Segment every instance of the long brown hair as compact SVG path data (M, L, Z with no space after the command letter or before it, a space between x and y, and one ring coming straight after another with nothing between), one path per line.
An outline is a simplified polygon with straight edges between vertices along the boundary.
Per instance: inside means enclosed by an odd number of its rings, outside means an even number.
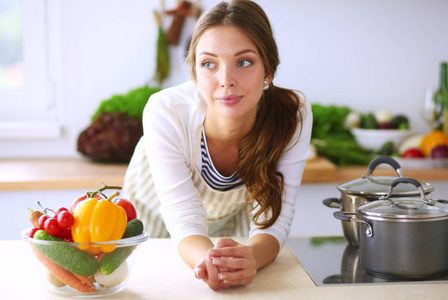
M284 188L284 177L277 169L278 163L287 146L290 142L302 118L300 111L301 104L299 96L292 90L277 87L271 82L269 88L264 92L258 108L255 124L251 131L242 141L239 149L237 169L238 174L248 189L251 199L255 200L259 208L253 216L254 223L262 228L267 228L273 225L281 213ZM211 28L224 25L235 26L244 32L256 45L265 67L265 73L274 76L279 62L278 50L269 20L262 8L254 2L247 0L233 0L228 3L223 1L210 9L199 18L193 33L187 58L191 66L191 74L196 80L196 51L198 43L204 32Z

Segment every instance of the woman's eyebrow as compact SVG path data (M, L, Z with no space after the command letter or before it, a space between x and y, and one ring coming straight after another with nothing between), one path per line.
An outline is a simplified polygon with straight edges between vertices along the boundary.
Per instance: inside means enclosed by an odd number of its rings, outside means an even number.
M250 49L245 49L240 51L236 53L235 52L235 56L236 56L247 53L251 52L255 54L257 54L254 50Z
M210 56L217 57L217 55L213 53L204 51L200 53L199 52L199 56L204 55Z
M248 53L252 52L251 53L257 54L256 53L254 50L250 49L246 49L239 51L233 56L238 56L242 54ZM213 53L205 51L204 51L200 53L199 52L199 56L204 55L210 56L217 57L217 55Z

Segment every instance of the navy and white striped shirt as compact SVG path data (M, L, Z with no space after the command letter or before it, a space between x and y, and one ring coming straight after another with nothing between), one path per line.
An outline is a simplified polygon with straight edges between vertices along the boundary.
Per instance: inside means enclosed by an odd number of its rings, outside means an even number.
M242 181L238 176L237 171L229 177L222 176L215 168L210 158L208 148L205 137L204 133L202 130L201 139L201 147L202 163L201 174L203 178L207 183L211 187L216 190L223 191L227 191L232 190L238 188L243 185Z

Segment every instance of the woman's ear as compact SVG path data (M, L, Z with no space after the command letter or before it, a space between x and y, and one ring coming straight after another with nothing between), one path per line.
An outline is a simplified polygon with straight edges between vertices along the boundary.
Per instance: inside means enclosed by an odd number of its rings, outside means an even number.
M273 79L273 78L272 74L269 74L264 77L264 81L267 82L268 87L269 86Z

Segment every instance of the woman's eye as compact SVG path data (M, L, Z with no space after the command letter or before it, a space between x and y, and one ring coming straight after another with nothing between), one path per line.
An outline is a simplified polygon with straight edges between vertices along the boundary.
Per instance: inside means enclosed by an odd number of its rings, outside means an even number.
M252 61L245 59L241 59L243 60L238 61L238 66L243 67L247 67L251 65L252 63Z
M202 67L205 67L206 69L210 69L214 68L215 64L209 61L206 61L202 63Z

